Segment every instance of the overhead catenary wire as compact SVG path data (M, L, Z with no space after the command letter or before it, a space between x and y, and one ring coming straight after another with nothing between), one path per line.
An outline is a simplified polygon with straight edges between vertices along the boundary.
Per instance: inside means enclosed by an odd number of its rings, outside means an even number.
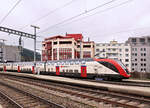
M21 1L22 0L18 0L16 3L8 12L2 19L0 22L0 26L8 16L15 8Z
M88 18L97 14L99 14L112 9L115 8L119 7L133 1L135 0L127 0L127 1L120 3L112 7L104 9L105 10L101 10L93 14L80 18L67 23L66 23L61 26L68 25L70 23L77 22L75 21L80 21Z
M58 23L48 27L45 29L37 33L37 34L42 33L50 29L51 28L55 27L56 26L64 23L74 19L80 16L88 13L99 8L109 4L118 0L112 0L103 4L101 4L96 7L89 10L83 12L79 14L64 20Z
M33 21L29 24L27 24L20 28L21 29L23 29L27 27L27 26L40 21L45 18L59 10L71 4L77 0L72 0L64 4L59 7L55 8L55 9L50 11L44 15Z

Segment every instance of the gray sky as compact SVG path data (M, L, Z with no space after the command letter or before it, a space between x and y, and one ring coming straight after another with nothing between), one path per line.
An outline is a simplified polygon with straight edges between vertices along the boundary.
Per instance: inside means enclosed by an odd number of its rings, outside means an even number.
M124 42L131 36L143 36L150 35L150 0L115 0L107 5L101 6L102 4L112 1L113 0L22 0L5 19L0 26L2 26L14 29L19 30L33 34L33 28L30 27L30 25L35 25L40 27L40 30L38 30L38 36L37 41L38 39L37 47L41 49L41 43L44 39L44 37L48 37L58 35L65 35L65 33L82 33L86 41L89 36L92 41L99 42L108 42L114 39L120 42ZM0 23L2 20L12 8L19 0L0 0ZM9 35L6 33L0 32L0 39L7 39L6 43L12 45L18 45L18 36L13 35ZM31 39L23 38L24 42L24 47L26 48L33 49L33 40ZM82 12L83 14L71 20L65 20L80 14L81 14ZM98 6L100 7L92 11L88 12L89 10L93 9Z

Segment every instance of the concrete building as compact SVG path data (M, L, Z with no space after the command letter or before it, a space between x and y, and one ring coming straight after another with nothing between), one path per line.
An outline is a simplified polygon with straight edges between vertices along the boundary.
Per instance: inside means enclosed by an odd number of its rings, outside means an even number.
M131 51L132 55L131 57L132 63L132 72L150 72L150 36L145 36L147 37L130 37L126 43L130 44L132 48L132 53Z
M94 42L92 41L85 42L84 43L82 34L66 34L66 36L55 36L47 38L45 38L45 39L42 43L42 61L51 60L62 60L69 59L86 58L93 58L94 56Z
M3 48L4 50L3 46L4 48L4 43L2 42L0 42L0 62L3 61Z
M18 61L16 62L21 61L20 51L19 50L18 46L5 45L4 43L0 43L0 62L7 61Z
M19 47L17 46L5 45L4 52L4 60L8 61L12 61L17 62L21 61L21 57Z
M110 43L96 43L95 48L95 57L98 58L110 58L119 60L123 62L127 67L130 72L131 70L131 48L130 44L124 43L119 43L116 41L110 41Z

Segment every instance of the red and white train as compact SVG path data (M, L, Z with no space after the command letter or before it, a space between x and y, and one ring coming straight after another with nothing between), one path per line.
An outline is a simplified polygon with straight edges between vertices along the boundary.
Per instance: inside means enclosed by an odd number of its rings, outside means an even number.
M124 79L128 79L130 76L130 74L128 70L121 61L106 58L104 59L84 59L66 60L49 61L45 62L36 62L36 69L34 66L34 62L24 62L0 63L0 70L11 72L15 72L30 73L37 74L35 73L41 74L52 75L63 76L72 77L91 78L104 78L102 79L107 80L120 79L118 80Z

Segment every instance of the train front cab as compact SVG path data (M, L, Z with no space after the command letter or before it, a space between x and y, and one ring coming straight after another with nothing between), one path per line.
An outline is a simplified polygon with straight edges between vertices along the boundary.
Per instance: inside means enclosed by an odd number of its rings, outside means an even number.
M96 61L108 68L112 70L117 73L119 74L110 75L106 75L104 76L107 81L108 79L111 80L117 80L128 79L130 76L128 69L125 67L121 61L110 59L95 59Z

